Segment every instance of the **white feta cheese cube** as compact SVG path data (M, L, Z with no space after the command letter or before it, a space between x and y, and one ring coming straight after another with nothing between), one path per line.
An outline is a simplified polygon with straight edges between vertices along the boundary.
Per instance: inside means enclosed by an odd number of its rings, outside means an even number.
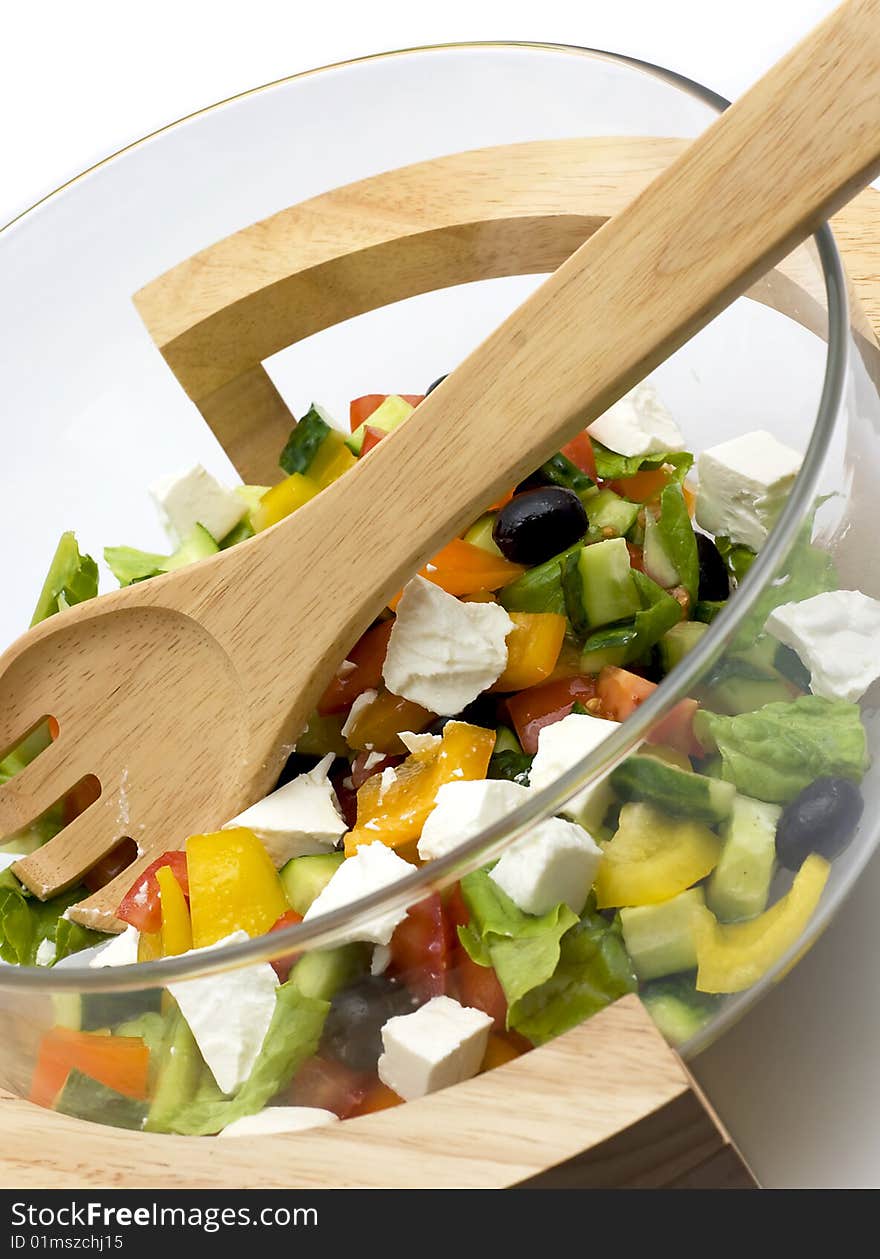
M127 925L123 932L117 935L100 949L89 962L89 968L100 968L112 966L132 965L138 962L138 949L140 933L133 925Z
M552 817L542 822L510 846L490 872L490 878L526 913L541 916L563 902L578 916L582 912L594 880L602 852L589 834L577 824L558 817Z
M150 491L178 540L183 541L191 534L197 524L203 526L218 543L243 519L247 512L247 505L244 499L234 491L223 486L199 464L183 473L164 478L153 485Z
M497 680L507 665L507 636L513 628L513 623L505 610L495 603L464 603L423 578L417 576L404 589L390 637L382 674L389 690L438 714L452 715L460 711Z
M413 866L380 841L359 847L354 855L345 859L305 913L304 922L339 908L388 886L413 873ZM407 914L405 907L384 914L352 928L338 939L337 943L363 941L387 945L397 925Z
M478 1073L485 1055L492 1018L482 1011L462 1005L445 995L433 998L413 1014L394 1016L382 1028L383 1053L378 1060L377 1069L380 1080L405 1100L417 1098L468 1079Z
M506 780L451 781L439 787L434 807L424 824L418 844L418 855L423 860L437 859L473 837L486 827L500 820L529 800L529 788Z
M256 1114L242 1117L229 1124L217 1135L221 1137L238 1137L296 1132L329 1125L339 1122L337 1115L330 1111L316 1107L277 1106L267 1108Z
M583 714L570 714L559 721L546 726L539 731L537 752L533 760L529 775L530 789L537 792L555 783L561 775L592 752L608 737L620 728L619 723ZM598 830L613 796L606 776L580 791L567 802L560 811L585 827L589 831Z
M250 829L260 839L274 863L279 869L290 858L331 851L347 829L340 811L334 789L327 774L334 757L330 753L310 771L296 777L224 825L224 829L242 827Z
M37 949L35 957L35 964L38 966L50 966L55 959L56 953L56 947L55 942L49 939L44 939L40 943Z
M740 436L702 452L697 461L699 481L696 503L696 518L699 525L712 534L729 538L734 543L760 550L791 488L802 463L802 455L781 443L769 432L758 430Z
M643 381L620 399L588 427L589 434L610 450L627 457L683 451L685 440L674 418L659 397L655 388L649 381Z
M369 752L364 763L364 769L368 770L372 769L386 759L385 753Z
M407 731L399 734L399 738L410 754L433 750L442 742L442 737L436 734L424 733L415 733Z
M372 952L370 968L371 975L379 975L384 973L387 969L391 960L391 954L390 947L386 945L375 945Z
M167 987L190 1029L204 1059L222 1093L231 1094L248 1078L257 1059L274 1013L279 982L274 970L268 963L258 963L224 973L168 983ZM194 957L250 938L245 931L239 930L205 948L191 950L183 956Z
M379 694L375 689L368 689L355 699L341 730L343 738L348 739L353 730L359 715L372 704Z
M386 794L396 782L397 776L394 768L389 766L384 769L381 773L377 803L381 805Z
M770 613L765 628L781 642L795 651L811 675L811 692L822 697L856 702L880 675L880 602L858 591L838 590L817 595L799 602L782 605Z

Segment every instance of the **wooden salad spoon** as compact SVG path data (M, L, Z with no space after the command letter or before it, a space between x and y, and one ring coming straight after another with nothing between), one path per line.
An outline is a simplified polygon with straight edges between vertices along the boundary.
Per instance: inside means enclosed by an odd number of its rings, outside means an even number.
M11 868L40 899L71 886L124 836L135 839L140 855L122 875L74 908L71 916L88 926L118 931L114 907L140 871L164 850L181 846L188 834L216 828L268 791L340 659L412 573L491 502L557 450L750 286L880 170L880 0L848 0L714 123L634 201L590 238L422 404L404 426L312 501L263 534L199 563L77 606L27 632L0 659L0 755L52 715L60 735L35 761L0 788L0 837L8 837L31 822L89 774L100 779L101 797L49 842Z

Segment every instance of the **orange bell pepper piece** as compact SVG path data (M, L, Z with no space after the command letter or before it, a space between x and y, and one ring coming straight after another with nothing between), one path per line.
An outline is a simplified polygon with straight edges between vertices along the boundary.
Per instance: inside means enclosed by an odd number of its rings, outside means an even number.
M565 635L567 622L564 616L552 613L535 613L511 612L510 617L515 627L507 637L508 660L504 671L492 687L491 691L500 692L520 691L546 681L556 667Z
M508 584L524 572L524 567L467 542L461 538L456 538L434 556L432 560L419 571L419 575L451 594L458 596L476 593L482 590L495 590ZM388 606L395 609L401 596L399 592Z
M131 1098L142 1100L147 1097L149 1057L149 1050L143 1039L76 1031L57 1026L46 1033L41 1042L31 1086L30 1101L45 1107L51 1107L64 1085L71 1070L75 1069L110 1088Z
M347 655L348 664L356 666L338 671L328 686L317 706L320 716L345 711L363 691L380 688L382 680L382 670L394 621L390 619L373 626L366 631Z
M364 1098L354 1109L349 1116L350 1118L373 1113L402 1104L403 1099L385 1084L378 1082L371 1087Z
M485 1055L481 1067L481 1072L489 1071L521 1056L523 1050L517 1047L505 1036L496 1032L490 1032Z
M646 469L638 472L631 476L610 482L610 489L632 502L648 503L656 500L669 482L671 474L662 468Z
M415 703L384 690L380 692L375 700L359 712L348 730L347 741L350 748L357 751L375 751L390 755L406 754L406 749L399 739L400 731L422 732L435 716Z
M434 804L440 786L450 781L484 779L495 742L495 732L461 722L449 722L444 729L441 745L411 755L396 769L394 782L383 791L381 774L366 780L357 793L357 825L345 838L345 852L349 857L361 846L378 840L393 848L399 848L417 839Z

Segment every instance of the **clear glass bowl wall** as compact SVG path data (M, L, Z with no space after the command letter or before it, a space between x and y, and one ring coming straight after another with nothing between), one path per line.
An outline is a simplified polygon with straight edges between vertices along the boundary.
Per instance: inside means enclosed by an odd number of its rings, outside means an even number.
M709 93L655 68L600 54L559 47L489 45L412 51L345 65L271 85L208 110L135 145L40 203L0 234L0 372L4 397L4 491L8 518L19 522L6 562L0 638L8 642L26 625L46 560L62 530L75 527L84 550L99 555L104 544L126 540L160 551L164 542L145 490L150 481L196 460L229 481L235 472L152 344L130 301L135 290L202 247L274 212L331 188L427 158L492 145L585 135L693 136L710 123L721 103ZM613 741L536 802L530 813L547 816L581 783L598 776L643 738L647 728L704 679L754 598L773 579L818 494L834 494L818 515L818 536L836 559L843 584L880 596L880 574L873 539L873 489L879 482L877 367L870 341L850 326L836 252L827 234L799 250L657 371L655 380L694 452L759 427L809 455L775 533L727 616L712 629L680 671ZM277 355L265 365L297 415L315 398L342 415L349 398L377 389L417 392L455 365L540 279L527 277L480 282L411 299L330 329ZM185 959L132 970L0 970L0 1008L6 1033L0 1045L0 1085L27 1094L41 1034L70 993L103 997L110 1023L127 1008L131 992L161 987L167 977L228 969L274 955L326 945L360 912L354 909L314 926L241 946L195 966ZM831 880L798 952L823 929L868 858L878 838L877 775L870 771L863 787L868 807L855 841L834 864ZM414 900L495 856L517 835L516 819L471 842L461 856L421 871L420 885L387 894L380 901ZM723 1030L786 969L783 962L753 989L729 1000L686 1051L694 1052ZM873 752L880 737L874 708L864 710Z

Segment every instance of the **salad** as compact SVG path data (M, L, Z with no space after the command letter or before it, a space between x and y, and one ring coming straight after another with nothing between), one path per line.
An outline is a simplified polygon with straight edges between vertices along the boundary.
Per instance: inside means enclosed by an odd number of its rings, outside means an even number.
M510 845L499 859L404 911L384 911L328 948L138 993L55 996L55 1023L39 1042L31 1098L66 1113L134 1129L223 1136L311 1127L397 1105L512 1060L636 990L672 1044L692 1038L726 998L755 984L793 950L819 903L832 863L859 825L868 753L859 700L879 674L879 601L838 587L832 557L812 541L811 520L790 552L784 572L759 595L727 652L625 761ZM14 965L58 966L84 950L94 968L212 949L309 920L393 883L496 823L599 746L694 648L743 580L792 485L802 458L765 431L752 432L702 452L695 487L682 433L650 383L643 383L495 504L415 575L343 659L272 793L211 834L195 835L154 862L118 905L124 932L109 939L70 920L68 908L124 870L136 853L128 839L93 868L82 886L44 903L35 900L7 868L95 801L90 780L0 849L0 958ZM176 543L168 555L114 545L104 560L121 585L146 580L249 538L287 516L344 474L413 413L421 396L369 395L352 401L348 435L316 404L295 427L279 459L285 478L272 487L224 487L199 466L153 489ZM64 534L40 595L33 623L98 594L98 565ZM54 736L50 720L0 762L0 784L40 753Z

